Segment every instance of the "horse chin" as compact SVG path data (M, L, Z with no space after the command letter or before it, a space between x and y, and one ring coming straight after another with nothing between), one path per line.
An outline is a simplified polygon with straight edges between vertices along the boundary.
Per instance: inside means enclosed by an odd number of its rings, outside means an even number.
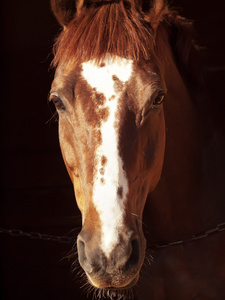
M135 276L125 280L121 280L115 279L114 278L111 280L111 284L108 284L104 282L98 281L97 281L92 278L87 274L87 277L91 285L95 288L104 290L115 291L126 291L130 289L136 285L139 279L139 271Z
M95 296L96 299L108 299L112 300L116 299L121 300L130 300L134 299L135 294L135 290L133 287L135 286L139 279L139 275L137 275L130 283L125 286L111 286L97 287L95 286L91 283L94 289L93 292Z

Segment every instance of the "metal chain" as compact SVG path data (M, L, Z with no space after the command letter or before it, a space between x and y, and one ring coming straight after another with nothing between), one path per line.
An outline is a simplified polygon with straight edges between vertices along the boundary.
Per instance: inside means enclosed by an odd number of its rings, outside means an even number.
M0 233L4 233L11 236L20 237L27 237L33 239L42 240L55 241L55 242L71 244L75 242L76 240L76 238L74 238L66 236L59 236L43 234L38 232L25 232L21 230L17 229L5 229L1 227L0 228Z
M0 228L0 233L4 233L11 236L22 237L27 237L33 239L42 240L55 241L55 242L71 244L75 242L77 238L65 236L59 236L43 234L38 232L25 232L21 230L17 229L5 229L1 227ZM225 231L225 222L217 225L216 227L206 231L202 233L193 235L190 239L174 241L166 244L159 244L151 245L150 248L166 248L171 246L175 246L189 243L193 241L197 241L206 238L210 235L221 232Z
M181 240L170 242L167 244L159 244L151 245L150 248L158 248L158 249L162 248L166 248L172 246L183 245L189 243L193 241L197 241L208 237L210 235L221 232L225 231L225 222L217 225L216 227L206 231L202 233L193 235L190 239L185 240Z

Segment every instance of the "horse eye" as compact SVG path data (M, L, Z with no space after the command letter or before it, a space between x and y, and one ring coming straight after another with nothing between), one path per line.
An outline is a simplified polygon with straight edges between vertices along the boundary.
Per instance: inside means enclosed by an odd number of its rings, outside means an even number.
M52 95L50 98L50 102L51 100L52 102L55 106L57 110L65 110L65 106L61 99L57 96L56 95Z
M163 93L159 93L156 97L154 101L153 102L153 106L157 106L162 104L165 96Z

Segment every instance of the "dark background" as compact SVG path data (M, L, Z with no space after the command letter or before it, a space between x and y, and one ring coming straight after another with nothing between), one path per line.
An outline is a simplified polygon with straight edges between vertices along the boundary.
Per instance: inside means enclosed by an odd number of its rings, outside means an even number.
M1 165L0 174L0 226L9 229L13 228L56 235L65 235L75 228L74 236L78 233L80 224L79 212L76 206L72 186L62 160L58 143L57 124L47 100L54 72L49 68L52 57L51 50L54 38L59 31L59 27L51 12L48 0L31 1L27 0L1 1L1 33L0 46L1 61L0 118L1 126L0 139L1 143L0 152ZM70 262L66 259L61 259L69 254L71 245L51 241L35 240L25 237L8 236L2 233L0 237L0 299L8 300L65 299L86 299L85 293L78 288L83 282L70 273ZM224 96L225 74L225 4L224 0L207 1L203 0L175 0L172 5L177 8L181 8L181 14L195 21L195 26L197 30L200 44L206 47L206 60L210 70L209 85L213 102L218 97Z

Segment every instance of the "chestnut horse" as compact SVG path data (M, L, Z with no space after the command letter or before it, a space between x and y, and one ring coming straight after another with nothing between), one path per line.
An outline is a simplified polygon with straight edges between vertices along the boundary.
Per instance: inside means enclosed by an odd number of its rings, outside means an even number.
M205 92L202 68L199 63L198 55L199 49L193 41L191 22L181 17L162 0L51 0L52 9L63 29L55 44L55 56L53 61L56 71L49 98L54 104L59 114L59 140L64 161L74 186L76 200L82 215L82 229L77 239L79 263L85 272L89 283L98 291L95 295L115 299L130 298L133 294L125 291L134 290L134 299L225 299L225 234L219 224L225 222L225 159L224 128L218 119L215 123L212 108L220 99L208 100ZM150 259L150 264L143 264L146 257ZM143 233L142 224L147 230ZM150 250L156 244L155 251Z

